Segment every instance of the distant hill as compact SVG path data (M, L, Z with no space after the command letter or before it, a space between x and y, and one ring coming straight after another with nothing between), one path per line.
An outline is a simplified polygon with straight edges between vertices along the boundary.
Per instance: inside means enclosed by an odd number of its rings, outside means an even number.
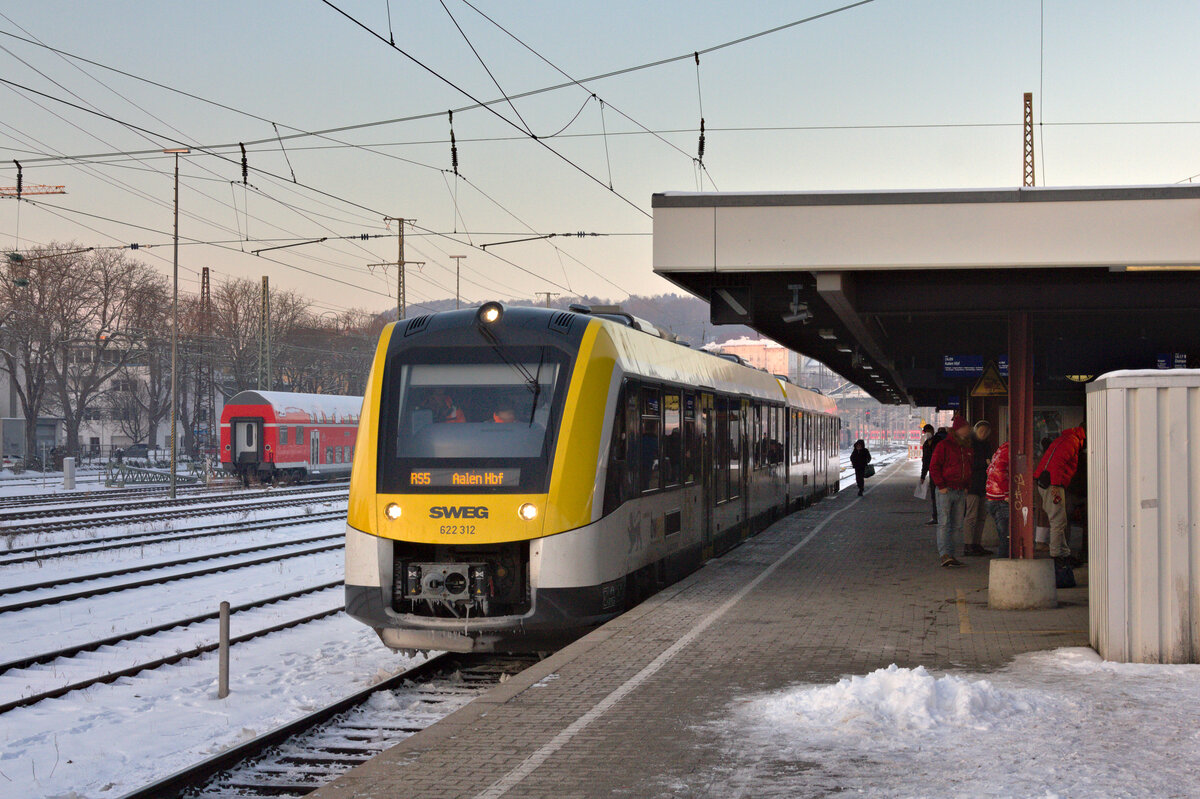
M709 304L691 296L671 293L648 296L634 295L621 300L591 296L557 297L552 300L551 307L565 310L570 304L597 305L619 305L623 311L668 330L695 347L745 336L755 338L760 337L748 327L739 325L714 326L709 323ZM438 300L426 302L413 309L412 313L454 309L454 300ZM529 306L540 304L527 299L508 299L506 304ZM380 315L387 320L395 320L395 310Z

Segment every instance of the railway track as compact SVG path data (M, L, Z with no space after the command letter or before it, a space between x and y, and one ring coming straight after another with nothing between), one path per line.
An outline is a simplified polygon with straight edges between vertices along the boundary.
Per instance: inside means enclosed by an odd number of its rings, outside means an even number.
M59 505L95 501L113 500L164 495L170 490L166 485L155 484L144 486L95 490L66 492L50 494L31 494L0 498L0 511L22 507ZM315 491L349 485L347 480L331 480L318 483L267 489L259 488L243 489L240 484L219 486L183 485L177 487L177 494L193 495L202 494L217 498L240 496L262 496L293 491Z
M298 518L262 520L253 522L212 524L158 532L131 533L72 541L64 541L12 548L0 554L0 566L13 565L30 562L43 562L53 559L153 544L170 543L187 540L299 525L315 522L336 520L345 516L345 510L312 513Z
M80 690L172 664L216 650L219 643L215 640L187 648L160 643L156 650L154 636L217 620L219 612L211 612L127 632L105 638L0 663L0 686L6 680L33 682L38 676L27 671L41 665L54 663L53 674L60 682L55 686L23 695L0 703L0 714ZM338 604L245 633L231 638L231 645L245 642L333 615L343 610L345 606ZM340 580L306 588L231 607L231 617L338 588L342 585ZM131 642L135 643L121 659L123 665L119 668L83 676L79 672L87 672L92 663L72 661L81 655ZM139 656L137 649L148 650ZM127 659L130 655L135 659L131 664Z
M217 564L199 569L153 576L131 581L101 585L70 593L60 593L0 604L0 613L5 613L73 601L152 585L156 585L301 557L339 549L343 546L343 533L331 534L259 545L229 552L207 553L186 559L69 577L62 580L0 588L0 596L4 596L153 571L215 560L221 560L261 551L316 544L305 548L262 557Z
M429 726L473 700L489 688L535 663L537 658L499 655L454 655L445 653L265 734L236 745L193 766L125 795L124 799L171 799L184 796L211 799L231 797L302 797L409 736ZM380 693L391 694L390 710L373 710L366 701Z
M161 521L240 511L249 511L302 506L310 503L341 500L346 495L340 494L307 495L264 501L247 500L237 504L212 505L196 508L175 508L169 503L161 509L144 509L140 512L40 522L21 525L6 524L0 516L0 529L4 536L12 538L26 534L55 532L74 529L85 529ZM55 513L46 515L56 516L61 514Z
M114 510L127 511L142 510L205 504L226 503L235 508L242 503L251 503L267 497L334 496L343 493L337 487L322 487L321 488L283 489L265 496L229 495L197 495L173 499L161 498L121 502L115 506ZM97 514L96 505L86 501L70 503L67 507L40 507L34 510L20 510L0 513L0 524L8 524L32 519Z

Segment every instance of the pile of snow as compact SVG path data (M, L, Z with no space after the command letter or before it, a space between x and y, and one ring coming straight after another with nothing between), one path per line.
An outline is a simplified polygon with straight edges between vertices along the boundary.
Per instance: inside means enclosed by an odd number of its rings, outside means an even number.
M802 796L844 792L881 797L1064 797L1080 798L1196 796L1200 778L1200 666L1107 663L1089 648L1069 648L1018 656L1010 666L985 676L891 667L829 685L802 685L733 701L704 733L720 739L721 761L709 771L679 778L685 789L709 795Z
M752 703L747 709L779 730L801 735L813 733L887 738L915 733L962 728L986 730L1015 716L1035 709L1029 700L996 688L988 680L974 680L951 675L936 677L920 666L914 669L900 668L894 664L864 676L847 677L833 685L795 688L779 696L764 698Z

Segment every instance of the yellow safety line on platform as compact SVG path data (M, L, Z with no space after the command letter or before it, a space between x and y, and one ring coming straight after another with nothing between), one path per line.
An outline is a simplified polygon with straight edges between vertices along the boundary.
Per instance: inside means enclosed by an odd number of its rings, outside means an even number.
M966 599L965 591L962 589L957 589L956 593L957 597L956 602L958 613L960 630L960 634L965 635L969 635L973 632L969 617L969 611Z

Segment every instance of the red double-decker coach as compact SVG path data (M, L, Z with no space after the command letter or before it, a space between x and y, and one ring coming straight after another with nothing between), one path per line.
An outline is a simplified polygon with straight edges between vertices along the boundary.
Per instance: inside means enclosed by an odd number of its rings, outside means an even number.
M225 471L236 474L247 484L252 480L266 482L306 479L325 479L350 476L358 423L362 402L362 397L266 391L243 391L231 398L224 407L220 421L221 462Z

